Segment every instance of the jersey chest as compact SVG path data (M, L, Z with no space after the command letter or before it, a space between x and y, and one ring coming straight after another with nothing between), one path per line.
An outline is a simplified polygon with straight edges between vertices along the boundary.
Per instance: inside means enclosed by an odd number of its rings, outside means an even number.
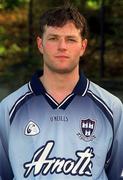
M87 97L80 97L76 96L72 101L67 108L63 109L53 109L43 97L39 98L32 99L26 102L17 112L13 120L10 131L9 148L10 158L12 162L14 169L15 167L14 162L16 161L22 172L23 176L30 177L32 169L31 166L35 162L34 176L38 176L41 172L43 175L54 174L63 174L77 176L92 176L92 171L98 170L97 164L104 165L107 153L111 144L112 138L112 129L110 123L105 115L95 103ZM46 161L49 163L43 170L43 168ZM16 156L14 158L12 155L13 151ZM39 162L38 167L36 163L36 162ZM36 166L38 170L36 172ZM42 165L40 164L45 163Z

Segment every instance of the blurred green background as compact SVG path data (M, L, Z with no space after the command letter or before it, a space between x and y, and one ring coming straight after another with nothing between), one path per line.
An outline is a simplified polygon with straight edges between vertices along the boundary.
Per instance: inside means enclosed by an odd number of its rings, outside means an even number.
M10 93L18 88L23 84L28 81L33 73L42 66L42 60L36 46L36 37L39 31L39 19L41 14L47 9L54 6L64 5L62 4L69 2L77 7L83 15L87 18L89 26L90 35L89 42L87 50L85 54L82 58L80 62L80 68L85 72L86 76L106 89L114 93L123 100L123 54L122 50L123 44L123 0L56 0L0 0L0 100Z

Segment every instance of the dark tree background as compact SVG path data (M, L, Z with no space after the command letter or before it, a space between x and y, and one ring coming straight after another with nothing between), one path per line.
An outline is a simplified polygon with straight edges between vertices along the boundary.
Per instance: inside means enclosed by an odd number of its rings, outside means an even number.
M85 15L88 21L90 32L90 38L88 43L88 47L86 53L82 58L80 62L80 66L87 76L95 81L100 80L109 80L113 82L115 80L119 81L123 81L123 55L122 51L123 41L123 0L61 0L8 0L1 0L0 3L0 63L0 82L5 85L12 90L17 88L19 86L28 81L32 73L38 68L42 67L42 60L36 46L36 37L39 31L39 18L42 13L47 9L51 7L56 6L62 5L69 2L76 6L80 11L84 15Z

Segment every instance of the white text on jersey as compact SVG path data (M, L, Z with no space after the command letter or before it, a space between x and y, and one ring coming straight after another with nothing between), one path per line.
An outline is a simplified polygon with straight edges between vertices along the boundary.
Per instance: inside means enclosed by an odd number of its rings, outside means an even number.
M46 175L49 173L54 174L52 173L60 174L58 173L63 173L66 175L70 174L74 176L76 175L83 176L83 175L88 176L92 176L92 170L93 164L91 160L94 156L93 149L94 148L88 147L83 151L76 151L77 160L61 158L52 157L54 158L49 158L49 156L51 153L55 144L55 142L53 141L48 141L45 145L40 148L35 152L31 161L30 162L26 162L24 165L25 170L24 177L28 177L33 170L33 175L36 176L40 174L41 173L42 175Z

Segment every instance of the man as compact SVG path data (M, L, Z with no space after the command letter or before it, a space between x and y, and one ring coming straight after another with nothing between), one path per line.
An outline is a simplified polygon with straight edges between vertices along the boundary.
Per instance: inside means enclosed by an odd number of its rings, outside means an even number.
M0 171L1 179L7 180L13 178L17 180L21 180L25 179L32 180L47 180L51 179L56 180L116 180L120 180L123 176L123 150L122 143L123 111L123 107L120 100L86 78L79 70L79 63L80 57L84 54L87 44L87 27L85 18L73 7L60 7L47 11L41 16L40 29L41 34L37 38L37 45L40 52L43 56L43 71L38 71L32 78L30 82L26 84L3 100L0 106L0 128L1 142Z

